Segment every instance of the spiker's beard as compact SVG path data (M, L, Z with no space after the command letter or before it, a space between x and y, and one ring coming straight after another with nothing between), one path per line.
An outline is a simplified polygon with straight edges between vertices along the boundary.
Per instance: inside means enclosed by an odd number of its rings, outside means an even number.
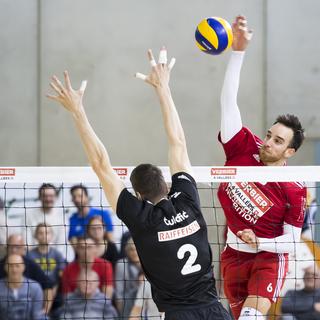
M281 156L272 154L271 152L267 152L269 151L263 146L261 146L260 150L259 148L259 152L260 160L264 163L273 163L278 161L282 159L282 153Z

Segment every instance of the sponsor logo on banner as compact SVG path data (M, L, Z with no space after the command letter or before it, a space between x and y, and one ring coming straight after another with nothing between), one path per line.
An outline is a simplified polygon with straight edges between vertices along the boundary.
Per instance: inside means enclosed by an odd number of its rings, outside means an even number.
M14 168L0 168L0 180L9 180L14 178L16 174L16 169Z
M170 241L185 237L186 237L195 233L199 230L200 230L200 226L196 220L184 227L179 228L165 231L162 231L158 232L158 240L159 242Z
M237 173L237 168L227 167L223 167L225 168L211 168L211 175L214 180L222 180L231 179L235 178L235 177Z
M128 170L127 168L114 168L114 169L119 176L127 176Z
M255 225L260 217L261 218L274 204L253 182L236 182L234 183L230 182L225 189L226 193L231 201L232 201L234 210L238 214L247 221Z

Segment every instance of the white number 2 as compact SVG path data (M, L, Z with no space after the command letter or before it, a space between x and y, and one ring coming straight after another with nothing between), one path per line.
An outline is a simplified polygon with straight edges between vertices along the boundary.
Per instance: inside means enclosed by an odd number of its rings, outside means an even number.
M184 258L186 253L189 251L190 255L186 262L181 271L181 274L184 275L190 274L201 270L201 265L199 264L195 264L194 266L194 262L196 261L198 254L196 247L190 244L185 244L179 248L178 253L177 251L177 256L180 260Z

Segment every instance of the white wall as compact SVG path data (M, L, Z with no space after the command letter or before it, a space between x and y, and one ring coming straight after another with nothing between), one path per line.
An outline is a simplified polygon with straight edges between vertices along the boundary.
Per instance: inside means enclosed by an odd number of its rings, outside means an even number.
M166 143L158 103L152 89L132 77L136 71L147 72L149 68L145 51L150 47L156 52L164 44L168 47L169 53L178 59L172 77L172 90L186 133L192 163L196 165L223 164L222 150L215 139L219 129L219 97L229 53L216 57L207 56L196 48L194 40L195 27L202 18L215 15L224 17L231 22L235 14L242 13L247 16L255 34L247 54L242 73L239 101L244 123L261 136L279 112L294 112L301 116L310 132L310 137L319 137L318 110L319 92L317 88L320 66L317 57L319 46L316 35L317 17L320 7L320 3L315 0L300 1L296 0L235 0L223 1L201 0L189 2L182 0L164 0L160 2L147 0L134 1L78 0L0 0L0 30L1 50L0 69L1 111L0 166L35 165L86 165L87 161L70 118L62 108L45 98L45 94L49 89L49 78L54 73L61 76L64 69L69 69L75 87L84 79L89 79L85 100L86 108L90 119L97 132L110 151L112 162L116 165L134 165L141 162L150 162L160 165L166 165L167 157ZM312 164L314 155L313 142L309 140L293 164Z

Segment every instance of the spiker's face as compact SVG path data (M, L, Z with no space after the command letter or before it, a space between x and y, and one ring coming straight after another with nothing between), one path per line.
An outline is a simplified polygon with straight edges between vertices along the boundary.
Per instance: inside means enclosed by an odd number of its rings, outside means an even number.
M293 138L293 130L279 123L276 123L268 130L262 146L261 147L259 152L261 161L265 164L281 164L281 162L284 162L294 154L295 152L294 148L291 148L290 145Z

